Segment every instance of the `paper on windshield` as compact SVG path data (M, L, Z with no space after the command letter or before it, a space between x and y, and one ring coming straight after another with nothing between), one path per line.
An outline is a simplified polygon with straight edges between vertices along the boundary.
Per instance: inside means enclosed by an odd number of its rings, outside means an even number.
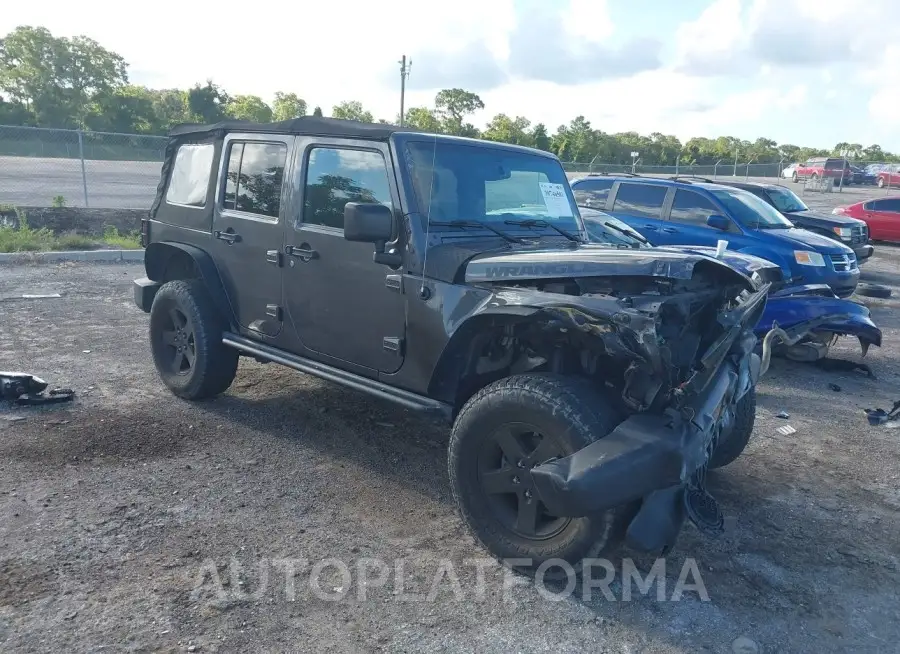
M544 202L550 215L561 217L573 217L572 209L567 195L565 191L564 185L555 183L539 183Z

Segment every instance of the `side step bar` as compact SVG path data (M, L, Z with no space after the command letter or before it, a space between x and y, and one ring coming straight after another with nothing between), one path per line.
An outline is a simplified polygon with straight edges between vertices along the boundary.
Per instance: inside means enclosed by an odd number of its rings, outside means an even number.
M232 333L225 332L222 339L223 344L259 358L265 359L332 382L388 400L414 410L436 414L448 421L452 416L452 406L442 402L401 389L395 388L381 382L351 373L319 362L287 353L272 347Z

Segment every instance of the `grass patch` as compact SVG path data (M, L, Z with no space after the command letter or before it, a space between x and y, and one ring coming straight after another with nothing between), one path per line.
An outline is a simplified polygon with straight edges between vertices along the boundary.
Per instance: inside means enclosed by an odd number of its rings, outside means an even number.
M85 235L72 232L57 234L46 228L36 229L29 226L24 212L17 210L19 228L7 225L0 225L0 253L57 251L74 250L89 250L105 248L118 249L136 249L140 247L139 236L137 232L122 234L113 226L106 226L102 236L97 237Z

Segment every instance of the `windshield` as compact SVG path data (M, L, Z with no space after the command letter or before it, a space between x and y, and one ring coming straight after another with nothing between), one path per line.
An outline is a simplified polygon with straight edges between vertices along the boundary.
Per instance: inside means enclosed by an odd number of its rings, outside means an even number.
M794 193L790 190L785 188L767 188L766 192L778 210L783 213L789 213L809 210L808 206Z
M569 231L581 231L581 222L564 170L557 160L544 156L491 147L436 141L411 141L407 143L407 160L419 209L432 221L473 220L487 222L506 230L511 228L505 221L537 218ZM558 235L552 228L545 227L546 232Z
M740 223L747 227L755 229L785 229L792 228L793 224L778 211L765 201L749 192L737 189L713 189L712 193Z

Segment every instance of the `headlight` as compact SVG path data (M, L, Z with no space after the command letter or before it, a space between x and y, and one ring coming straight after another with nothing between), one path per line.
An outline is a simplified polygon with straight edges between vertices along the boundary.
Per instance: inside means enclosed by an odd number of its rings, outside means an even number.
M805 251L795 251L794 254L796 263L800 265L820 267L825 267L825 262L823 256L817 252Z
M833 227L831 230L843 240L850 240L852 233L852 229L847 227Z

